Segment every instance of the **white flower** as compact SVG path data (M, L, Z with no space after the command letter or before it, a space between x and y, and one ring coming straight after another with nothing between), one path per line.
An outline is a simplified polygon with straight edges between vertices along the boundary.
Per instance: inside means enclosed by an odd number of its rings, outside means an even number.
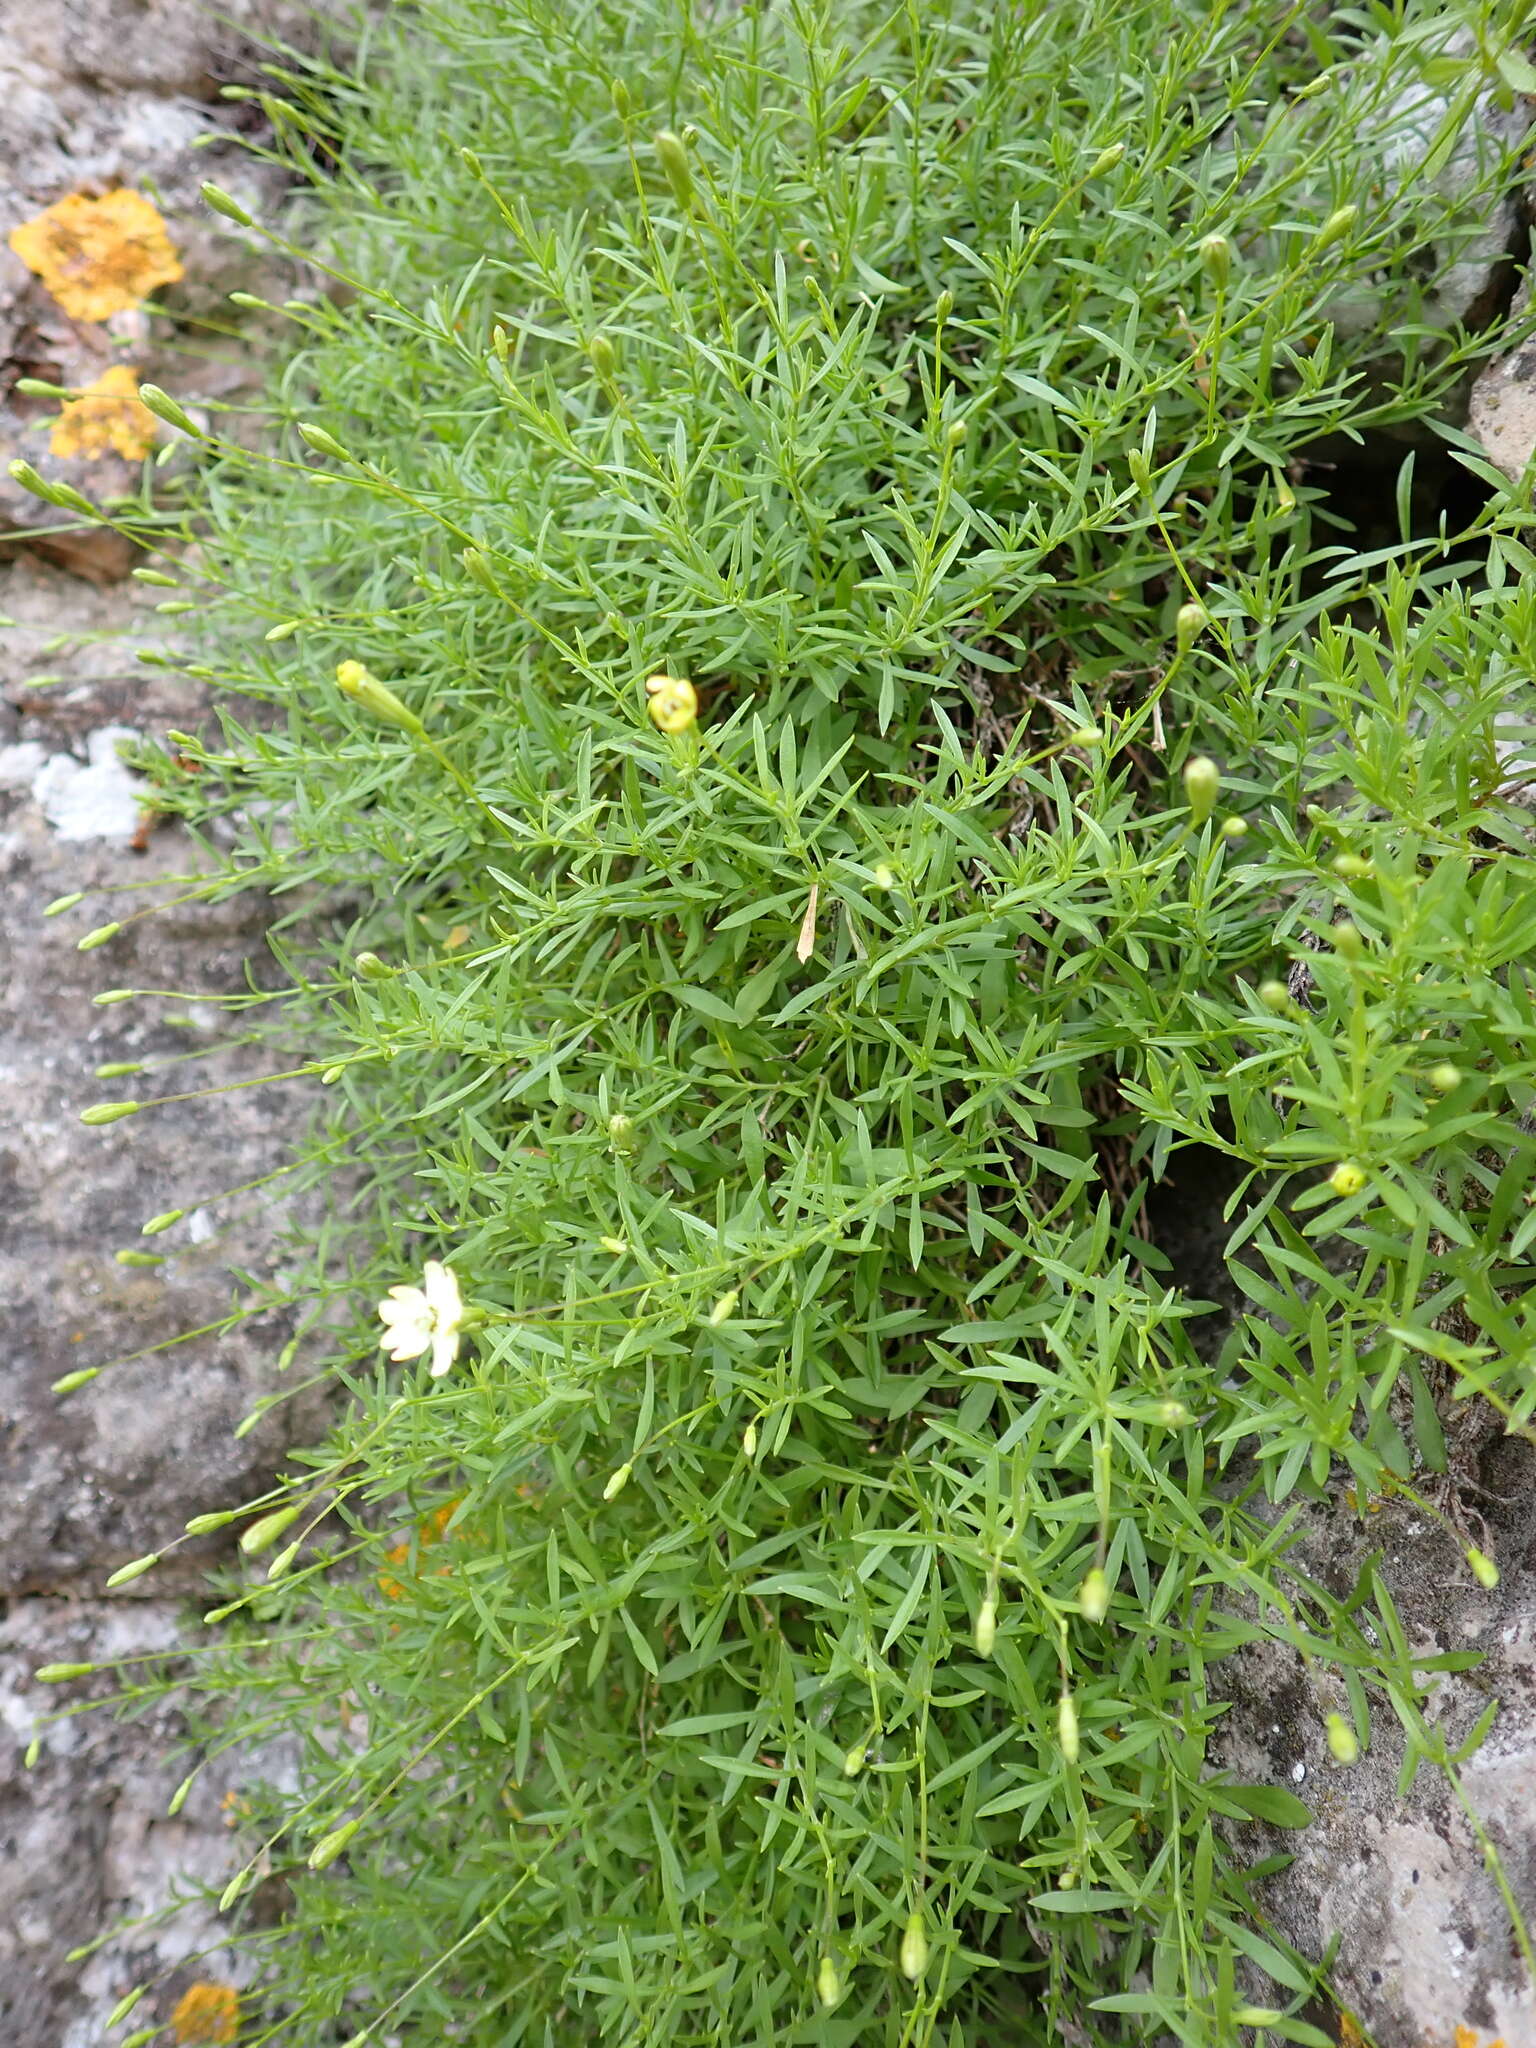
M393 1286L377 1310L386 1330L380 1341L394 1362L404 1362L432 1350L431 1376L437 1377L447 1373L456 1360L465 1308L453 1269L436 1261L426 1261L422 1287Z

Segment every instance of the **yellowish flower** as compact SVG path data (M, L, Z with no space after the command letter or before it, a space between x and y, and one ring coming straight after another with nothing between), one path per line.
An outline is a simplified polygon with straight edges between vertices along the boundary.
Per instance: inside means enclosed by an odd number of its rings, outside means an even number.
M137 306L159 286L179 280L185 274L161 216L150 200L136 192L122 188L97 199L72 193L9 232L11 250L37 275L67 315L77 320L99 322Z
M680 734L695 723L698 709L697 694L690 680L657 674L646 681L649 714L654 724L662 731L669 734Z
M199 1982L193 1984L181 1998L171 2016L170 2025L175 2041L190 2048L228 2048L236 2041L239 2023L239 1996L234 1986L213 1982Z
M49 450L55 457L96 459L113 452L132 462L151 454L156 436L156 419L138 399L138 381L133 370L125 365L113 365L76 397L65 402L50 435Z
M402 1362L432 1351L431 1375L438 1378L449 1371L457 1356L465 1307L452 1268L435 1261L426 1261L422 1287L395 1286L377 1309L386 1331L379 1341L394 1362Z
M1367 1176L1362 1168L1353 1161L1344 1161L1336 1165L1328 1178L1328 1184L1336 1194L1347 1198L1360 1192L1366 1185Z

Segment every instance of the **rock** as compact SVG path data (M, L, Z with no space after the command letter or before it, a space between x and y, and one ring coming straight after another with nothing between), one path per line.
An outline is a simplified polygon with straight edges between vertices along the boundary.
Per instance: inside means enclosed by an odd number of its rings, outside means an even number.
M1382 2048L1478 2048L1536 2042L1536 1989L1516 1941L1506 1905L1464 1808L1439 1768L1423 1763L1407 1795L1398 1790L1406 1737L1385 1698L1372 1690L1370 1745L1352 1767L1336 1765L1327 1750L1325 1716L1350 1710L1342 1683L1279 1644L1246 1649L1220 1669L1235 1703L1212 1745L1214 1759L1244 1782L1284 1786L1312 1806L1317 1819L1305 1831L1234 1830L1249 1854L1284 1853L1295 1860L1261 1889L1262 1904L1281 1934L1306 1956L1318 1956L1337 1938L1334 1987ZM1501 1860L1507 1884L1529 1918L1536 1896L1536 1522L1530 1513L1533 1455L1530 1444L1495 1434L1484 1454L1472 1498L1484 1512L1503 1577L1492 1594L1476 1584L1455 1541L1402 1501L1387 1503L1362 1526L1342 1501L1303 1507L1298 1564L1337 1597L1346 1597L1371 1552L1384 1551L1381 1570L1415 1656L1477 1651L1484 1660L1468 1671L1423 1675L1425 1721L1454 1746L1465 1739L1490 1700L1501 1708L1486 1741L1459 1769L1462 1794ZM1367 1605L1358 1616L1373 1641L1385 1637Z
M1518 478L1536 451L1536 336L1532 336L1504 355L1487 364L1478 374L1471 391L1467 430L1480 443L1491 460L1511 478ZM1514 317L1524 317L1530 310L1532 295L1530 280L1526 281L1512 310Z
M213 1901L188 1897L198 1885L218 1892L254 1846L237 1828L241 1786L257 1771L270 1782L292 1780L296 1759L287 1747L209 1757L175 1818L166 1811L179 1784L205 1754L185 1747L185 1731L173 1701L161 1700L131 1723L99 1711L46 1724L46 1717L110 1690L109 1675L59 1686L38 1684L33 1673L46 1664L174 1653L183 1639L184 1619L175 1606L155 1599L113 1604L26 1600L13 1603L0 1626L0 1718L11 1739L0 1746L0 2038L8 2048L100 2048L106 2014L138 1982L157 1980L135 2022L166 2021L179 1995L193 1979L238 1983L244 1966L226 1947ZM169 1919L156 1919L174 1890L188 1901ZM70 1963L70 1950L101 1942L89 1958ZM40 1752L29 1770L22 1758L35 1734Z

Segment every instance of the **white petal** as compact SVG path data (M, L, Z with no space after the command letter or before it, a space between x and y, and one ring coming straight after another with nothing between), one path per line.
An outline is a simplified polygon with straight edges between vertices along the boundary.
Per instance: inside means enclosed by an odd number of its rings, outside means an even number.
M456 1361L459 1345L459 1337L456 1328L440 1326L432 1339L432 1353L431 1376L438 1377L445 1375Z
M434 1261L427 1261L424 1268L424 1297L440 1325L453 1329L457 1328L463 1314L463 1304L456 1276L450 1266Z

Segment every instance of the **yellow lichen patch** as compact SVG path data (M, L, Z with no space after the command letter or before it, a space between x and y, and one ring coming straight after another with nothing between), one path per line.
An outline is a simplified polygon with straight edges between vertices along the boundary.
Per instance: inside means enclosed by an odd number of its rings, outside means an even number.
M1481 2033L1467 2024L1458 2024L1455 2030L1454 2040L1455 2048L1483 2048ZM1501 2035L1488 2043L1486 2048L1506 2048L1505 2038Z
M101 321L139 305L156 287L179 280L185 274L158 210L144 195L123 188L96 199L72 193L11 231L7 240L12 250L37 276L71 319Z
M233 1986L211 1982L200 1982L192 1985L182 1997L171 2015L170 2025L174 2040L188 2048L227 2048L236 2041L239 2022L239 1997Z
M454 1500L441 1505L417 1525L416 1540L418 1553L424 1552L441 1539L458 1502ZM411 1542L408 1537L385 1552L385 1561L392 1566L407 1566L411 1555ZM396 1577L388 1573L379 1575L377 1582L380 1590L388 1599L398 1599L404 1596L405 1588ZM449 1567L439 1567L438 1576L444 1575Z
M1339 2048L1363 2048L1364 2037L1356 2020L1350 2012L1344 2011L1339 2015Z
M50 435L50 451L55 457L97 458L113 452L129 460L139 460L153 451L157 420L139 400L137 376L125 365L114 365L73 399L66 401Z

